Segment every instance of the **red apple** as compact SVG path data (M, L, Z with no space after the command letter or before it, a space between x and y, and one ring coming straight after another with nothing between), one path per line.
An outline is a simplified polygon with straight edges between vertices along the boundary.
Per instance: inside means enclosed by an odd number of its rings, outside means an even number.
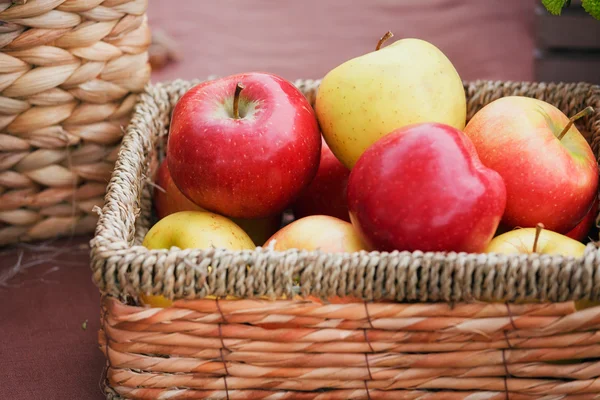
M156 175L155 182L158 187L154 189L153 202L158 219L162 219L168 215L182 211L206 211L185 197L174 183L170 174L166 160L162 161L158 169ZM231 220L243 229L251 238L257 246L261 245L281 227L281 214L276 214L265 218L251 219L231 218Z
M169 135L167 157L170 172L177 187L191 200L200 207L229 217L244 218L260 218L278 214L291 204L312 180L318 169L321 138L319 127L314 111L305 97L293 84L275 75L264 73L246 73L204 82L194 87L184 94L174 108Z
M574 228L565 235L576 240L583 241L587 238L595 224L599 209L599 205L598 198L596 197L590 209L582 221Z
M482 165L472 145L463 132L445 124L435 123L423 123L406 126L392 132L376 142L364 152L351 172L348 187L348 199L351 221L369 245L379 250L482 252L491 240L499 224L505 207L506 195L504 183L498 173Z
M265 247L272 245L275 251L282 251L290 249L316 250L320 250L324 252L356 252L369 249L357 232L351 223L334 217L322 215L313 215L296 220L279 230L265 243Z
M347 203L347 184L350 172L334 155L324 140L322 142L319 168L317 174L309 186L304 190L296 201L293 207L293 211L296 218L301 218L312 215L329 215L350 222Z
M181 192L174 183L170 174L166 160L162 160L156 173L155 183L157 187L154 188L153 199L153 204L158 218L162 219L168 215L181 211L206 211L187 198Z
M541 222L546 229L563 234L573 229L584 217L591 207L598 190L598 169L596 160L590 146L575 126L571 126L569 118L551 104L532 98L520 96L507 96L494 101L484 107L474 115L465 128L465 132L474 144L483 164L499 173L505 182L507 193L507 202L503 223L509 228L534 227ZM561 136L569 124L569 129Z

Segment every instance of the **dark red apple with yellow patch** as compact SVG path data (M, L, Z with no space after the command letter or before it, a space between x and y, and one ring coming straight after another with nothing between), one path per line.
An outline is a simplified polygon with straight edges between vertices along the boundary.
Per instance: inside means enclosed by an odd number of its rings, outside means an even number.
M171 214L182 211L206 211L187 198L181 192L174 183L168 169L168 165L165 158L160 164L157 170L155 180L156 187L153 192L153 203L158 219L162 219Z
M317 173L321 143L321 135L315 114L307 99L292 83L276 75L256 72L240 74L204 82L192 88L183 95L174 108L168 142L167 157L170 173L177 187L198 206L225 216L239 218L259 218L279 214L291 204L312 180Z
M322 142L319 168L315 177L308 187L304 190L294 204L293 207L294 216L298 219L313 215L325 215L335 217L350 222L347 203L347 186L350 170L339 161L332 152L324 140Z
M501 219L506 204L506 190L501 176L481 163L472 144L463 132L448 125L437 123L422 123L403 127L390 133L376 142L363 153L351 172L348 187L348 199L351 221L370 246L379 250L482 252L491 240Z
M598 197L595 197L592 206L586 215L580 223L574 228L566 234L566 236L579 241L585 241L595 225L598 214L599 208L599 204Z
M167 160L163 160L160 165L157 171L155 181L156 185L153 196L153 202L158 219L162 219L171 214L183 211L206 211L185 197L174 183L169 172ZM242 228L251 238L257 246L260 246L281 227L282 214L278 214L264 218L252 219L229 218L236 224Z

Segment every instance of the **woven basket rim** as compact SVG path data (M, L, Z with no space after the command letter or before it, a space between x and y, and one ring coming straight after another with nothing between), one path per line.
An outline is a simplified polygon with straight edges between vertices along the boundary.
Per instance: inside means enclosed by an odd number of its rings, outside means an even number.
M207 79L215 79L214 75L204 79L185 80L177 79L148 84L134 108L134 114L126 130L125 139L109 184L102 209L95 208L100 216L94 237L91 241L91 262L95 282L102 293L117 296L134 296L141 291L147 294L161 294L169 298L201 298L209 295L220 296L230 295L248 298L263 296L274 298L298 293L322 297L344 293L366 300L398 298L398 293L382 293L372 288L361 288L350 291L320 287L311 283L334 278L333 270L339 271L339 266L354 269L357 274L372 274L379 264L403 265L397 268L408 270L415 264L426 263L429 268L418 265L411 279L419 281L423 274L439 274L451 281L435 285L456 286L455 278L462 273L461 268L470 268L468 273L473 275L471 285L497 284L499 279L504 287L464 292L457 288L433 295L422 293L428 287L422 287L419 293L403 296L404 300L423 301L500 301L537 300L554 302L579 299L600 300L600 247L594 241L587 244L584 256L579 258L545 254L501 254L409 251L340 253L325 253L321 251L291 250L279 251L258 247L254 250L190 249L148 249L140 245L139 235L130 224L128 237L115 235L114 223L123 216L111 213L110 207L115 207L115 193L122 192L138 200L143 187L133 182L127 187L119 176L125 168L142 169L141 158L155 146L151 137L158 121L170 118L169 107L164 103L176 99L191 87ZM594 148L600 136L600 86L583 82L573 83L485 80L463 81L466 91L470 87L507 87L534 86L538 88L559 87L568 92L576 88L587 90L597 103L594 124ZM294 277L285 275L290 280L278 288L273 280L257 291L239 287L232 272L242 281L249 277L241 273L242 265L264 264L270 270L286 264L301 280L296 290L290 286ZM170 269L189 268L186 278L197 282L180 283L183 289L164 288L162 271L155 266L166 263L169 259ZM568 282L558 282L559 289L543 290L537 287L525 287L539 281L549 282L563 279ZM293 83L298 87L317 87L321 80L298 80ZM137 204L128 204L131 213L138 215L141 207ZM147 118L148 111L157 112L158 118ZM444 271L444 263L456 264L448 271ZM138 219L126 214L125 219L131 219L130 223L136 223ZM373 276L371 282L382 284L380 277ZM259 273L251 279L265 278L265 273ZM498 278L499 271L504 271L505 276ZM210 287L214 282L220 287ZM121 284L128 279L129 285Z

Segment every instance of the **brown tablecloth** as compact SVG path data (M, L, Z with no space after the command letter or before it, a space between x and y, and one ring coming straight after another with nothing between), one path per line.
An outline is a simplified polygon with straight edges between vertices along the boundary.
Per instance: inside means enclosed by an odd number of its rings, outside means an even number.
M0 283L4 274L19 264L22 272L11 278L5 286L0 286L0 398L16 400L55 399L104 399L99 384L105 362L104 357L97 345L97 333L99 326L99 293L92 281L88 258L89 250L88 243L90 236L67 239L14 247L0 251Z
M408 1L374 0L350 3L318 0L276 2L268 0L201 2L197 0L155 0L150 3L150 24L155 29L162 29L176 40L183 50L184 61L154 73L153 80L203 77L215 73L220 75L253 70L271 71L289 79L318 78L344 60L371 50L381 35L390 28L397 37L419 37L432 41L450 57L464 79L532 80L534 0L479 1L475 0L416 0ZM12 268L23 251L22 265L33 262L35 258L53 256L51 260L29 268L9 281L9 287L0 287L0 399L24 400L49 399L103 399L99 384L105 363L96 341L99 315L99 294L91 279L86 244L90 237L72 239L0 250L0 276ZM87 329L81 327L87 320Z

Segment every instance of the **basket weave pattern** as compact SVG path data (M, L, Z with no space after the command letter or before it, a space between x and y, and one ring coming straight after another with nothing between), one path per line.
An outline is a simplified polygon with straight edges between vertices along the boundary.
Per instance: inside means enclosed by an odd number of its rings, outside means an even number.
M167 135L170 111L180 96L196 82L177 81L148 87L137 106L114 171L92 245L92 267L94 280L103 294L102 327L98 339L108 361L106 390L108 398L153 399L507 399L538 399L550 394L559 399L594 399L600 392L600 307L577 309L575 300L600 301L600 252L597 244L589 243L582 259L537 254L509 255L410 252L333 254L293 250L281 252L260 248L254 251L238 251L185 249L149 250L139 245L154 220L151 209L152 187L147 178L163 154L162 139ZM571 115L589 105L600 111L600 87L586 84L557 84L477 81L465 83L469 117L496 98L516 94L544 99ZM589 139L596 155L600 146L600 116L599 111L577 123ZM178 299L170 309L146 308L135 305L140 292ZM295 81L312 104L319 81ZM345 301L329 304L316 299L345 297Z
M147 0L30 0L0 3L0 142L0 245L18 241L42 239L73 233L92 232L98 218L92 211L94 205L101 205L107 184L117 157L117 150L137 98L150 78L147 50L150 44L150 34L146 19Z

